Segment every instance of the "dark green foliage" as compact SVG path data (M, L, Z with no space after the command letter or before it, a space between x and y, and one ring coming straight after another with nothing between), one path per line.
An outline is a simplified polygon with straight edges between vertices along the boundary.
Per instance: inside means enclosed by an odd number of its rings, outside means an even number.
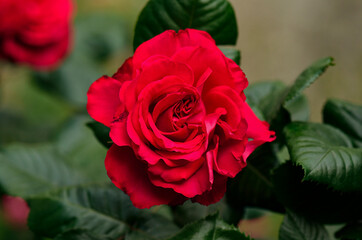
M349 223L338 231L337 231L335 235L338 239L353 240L361 240L362 238L362 222L360 221L356 221L358 222L351 222Z
M324 223L326 224L341 223L359 219L362 215L362 207L360 203L362 200L362 194L358 193L352 193L340 192L333 190L322 184L318 184L314 182L306 181L302 181L304 174L303 168L295 166L292 162L288 161L273 171L272 180L277 198L286 208L305 218L314 222Z
M182 240L186 239L191 240L233 240L237 239L242 240L252 240L243 234L236 228L227 224L219 219L218 218L217 214L211 215L202 220L196 222L188 225L182 229L179 233L172 237L167 240Z
M71 167L80 171L85 175L90 177L91 182L107 182L108 179L104 165L104 159L106 155L106 150L94 137L92 131L85 124L90 121L90 117L80 115L73 117L67 121L56 136L54 143L58 151L64 156L63 160Z
M65 125L52 143L31 145L21 144L17 144L6 146L0 154L0 184L8 194L24 197L34 196L49 191L79 184L89 183L104 182L108 181L105 171L103 163L106 151L92 136L91 131L84 125L90 118L82 116L78 116L69 120Z
M243 209L239 209L235 208L228 204L225 198L216 203L209 206L205 206L198 203L192 203L191 201L187 201L182 205L173 207L173 216L174 220L179 226L183 226L187 224L198 220L206 217L211 214L219 213L220 217L227 223L237 225L244 213Z
M95 136L101 144L102 143L106 148L110 148L113 142L109 136L110 128L107 127L100 123L95 121L90 121L92 122L88 122L87 125L93 132Z
M202 30L207 32L211 35L218 45L235 45L237 39L238 31L234 10L227 0L150 0L142 11L138 19L135 30L135 34L133 44L135 50L139 45L166 30L172 29L176 31L183 29L190 28Z
M245 206L258 207L272 210L278 212L283 212L284 210L283 206L278 202L274 193L272 182L270 180L270 171L278 164L278 160L273 152L271 148L271 144L267 143L262 146L252 153L248 159L248 165L233 179L229 179L227 191L227 199L230 204L241 211Z
M0 155L0 182L7 194L24 197L40 194L56 188L60 188L82 183L85 182L85 176L65 164L60 153L55 150L53 146L47 145L32 147L21 145L13 145L6 148Z
M299 216L292 212L288 212L285 217L280 229L279 236L279 240L330 240L327 232L323 225L309 221L300 216Z
M348 137L340 131L328 125L312 123L299 123L295 122L288 125L285 130L285 134L291 159L296 164L302 166L305 173L303 180L308 180L324 184L334 189L341 191L358 191L362 192L362 149L352 148L352 144Z
M262 115L261 119L264 119L270 123L270 128L276 132L277 140L273 143L267 143L257 149L248 159L248 166L240 172L235 179L230 179L227 194L230 203L241 208L245 206L263 207L275 211L283 212L284 208L276 199L274 191L274 187L270 179L270 172L280 163L277 154L285 143L283 131L284 127L293 121L306 121L309 117L309 109L306 97L302 95L302 91L313 82L325 71L328 66L332 65L332 58L328 58L317 61L301 73L293 85L289 88L279 81L257 83L248 87L245 92L249 105L255 109L259 109ZM254 185L248 185L251 181Z
M264 81L266 82L261 82L253 84L247 87L245 91L246 98L248 103L252 106L257 106L262 112L264 116L265 120L269 122L275 118L281 106L281 102L282 102L286 92L287 88L285 84L279 81Z
M329 66L333 66L334 65L333 60L333 58L329 57L318 60L301 73L298 77L285 98L283 105L287 108L300 96L303 90L311 85L318 77L324 73Z
M89 231L94 234L103 235L113 239L128 235L132 236L136 234L144 239L162 239L179 230L173 223L161 216L134 208L127 195L117 188L112 185L95 185L86 187L71 187L44 195L28 199L28 203L31 209L29 220L29 226L34 232L44 236L52 237L74 229L80 229Z
M101 63L116 55L126 46L126 42L122 19L117 16L102 14L88 16L77 20L75 24L75 29L76 33L75 38L74 50L62 65L57 70L50 72L38 72L34 73L34 81L42 88L49 92L57 95L74 105L81 106L85 105L87 101L87 91L92 83L100 77L105 74Z
M221 51L222 51L224 55L232 60L238 65L240 65L241 61L241 52L238 50L234 48L228 47L219 47Z
M353 143L355 147L362 148L362 106L347 102L335 99L330 99L332 100L328 100L323 109L323 121L341 130L345 133L351 138Z
M96 234L90 231L78 229L74 229L76 230L71 230L62 234L59 234L56 238L55 236L54 240L111 240L113 239L106 236L97 234Z

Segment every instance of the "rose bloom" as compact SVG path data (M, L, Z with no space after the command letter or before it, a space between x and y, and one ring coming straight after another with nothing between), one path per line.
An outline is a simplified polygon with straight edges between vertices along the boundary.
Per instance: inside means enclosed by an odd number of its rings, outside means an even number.
M227 179L235 177L246 165L247 158L259 145L274 140L274 132L270 131L267 123L259 120L245 101L243 90L247 87L248 82L243 72L237 64L223 55L209 34L203 31L187 29L177 32L170 30L166 31L139 46L132 57L128 59L112 77L104 76L93 83L88 92L87 109L92 118L110 128L110 137L114 143L108 151L105 162L108 175L114 184L128 195L135 206L139 208L148 208L154 205L165 204L179 204L188 199L206 205L219 201L225 193Z
M58 63L65 55L69 49L70 41L70 25L72 9L72 4L70 0L0 0L0 57L9 60L13 62L26 63L36 68L47 68L52 67Z

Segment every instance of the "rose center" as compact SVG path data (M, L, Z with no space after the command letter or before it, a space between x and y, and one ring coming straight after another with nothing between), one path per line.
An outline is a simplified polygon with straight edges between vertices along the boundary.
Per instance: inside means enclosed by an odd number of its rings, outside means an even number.
M174 117L181 118L183 118L189 115L195 105L195 97L191 96L189 97L177 102L174 108Z

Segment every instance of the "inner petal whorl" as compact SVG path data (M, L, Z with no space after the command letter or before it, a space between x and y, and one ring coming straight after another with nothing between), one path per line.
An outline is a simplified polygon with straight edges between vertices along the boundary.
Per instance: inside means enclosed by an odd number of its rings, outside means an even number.
M176 92L163 94L156 98L154 100L149 106L149 111L155 124L159 130L165 133L169 133L177 131L183 128L187 127L189 119L193 117L196 114L200 114L200 107L197 106L200 104L200 97L196 89L189 85L188 87L180 89Z

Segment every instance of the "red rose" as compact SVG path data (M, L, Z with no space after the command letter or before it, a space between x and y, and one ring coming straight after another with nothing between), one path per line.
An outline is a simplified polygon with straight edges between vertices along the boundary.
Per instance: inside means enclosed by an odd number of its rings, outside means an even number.
M27 63L38 68L51 67L58 63L67 52L70 44L70 25L72 8L72 4L70 0L0 0L0 57L16 62Z
M113 77L102 77L92 84L88 92L87 109L92 118L111 128L110 136L114 143L107 153L105 164L108 175L114 184L128 194L136 208L146 208L160 204L178 204L189 198L196 202L206 205L220 201L226 190L227 177L235 177L246 165L246 159L257 146L275 139L274 132L268 130L268 124L259 120L245 101L244 90L248 84L246 77L238 65L224 56L208 33L198 30L188 29L177 32L169 30L144 43L137 48L133 57L127 60Z

